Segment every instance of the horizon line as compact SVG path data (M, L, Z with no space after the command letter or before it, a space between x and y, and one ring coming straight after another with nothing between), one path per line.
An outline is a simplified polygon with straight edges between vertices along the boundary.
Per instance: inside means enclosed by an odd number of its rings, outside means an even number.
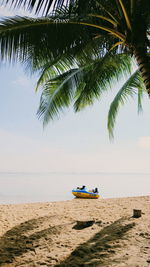
M34 171L30 171L32 172L26 171L28 172L24 171L0 171L0 174L58 174L69 175L67 174L76 175L90 175L94 174L97 175L101 174L108 175L129 175L127 174L134 175L150 175L150 172L122 172L124 171L120 172L114 171L110 172L98 171L93 172L95 171L88 172L84 171L79 172L81 171L45 171L47 172L43 171L38 171L40 172Z

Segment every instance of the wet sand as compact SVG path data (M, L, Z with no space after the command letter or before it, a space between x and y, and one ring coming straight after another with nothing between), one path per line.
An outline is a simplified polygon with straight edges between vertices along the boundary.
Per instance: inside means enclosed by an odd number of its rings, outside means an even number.
M90 266L117 267L150 267L150 196L144 196L140 197L135 197L127 198L90 200L86 199L74 199L69 201L45 203L17 204L18 205L0 205L0 266L5 267L12 267L16 266L27 267L49 266L66 267ZM139 218L133 218L133 209L142 209L142 216ZM82 224L77 221L86 222Z

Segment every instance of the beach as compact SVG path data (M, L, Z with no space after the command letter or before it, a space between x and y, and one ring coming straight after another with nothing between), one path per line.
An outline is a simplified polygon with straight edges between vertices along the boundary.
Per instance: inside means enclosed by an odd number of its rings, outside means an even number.
M150 267L150 196L142 196L140 197L114 198L110 199L74 199L66 201L37 203L17 204L0 205L0 266L5 267L11 267L18 266L25 267L52 266L63 267L93 266L120 267L124 266L135 267ZM133 209L142 209L142 216L139 218L133 218Z

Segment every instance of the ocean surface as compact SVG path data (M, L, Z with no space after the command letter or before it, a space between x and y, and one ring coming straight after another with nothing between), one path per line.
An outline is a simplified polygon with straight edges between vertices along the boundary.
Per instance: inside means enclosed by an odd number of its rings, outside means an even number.
M150 173L84 173L9 173L4 173L0 172L0 204L19 203L37 202L60 201L74 199L70 191L78 186L86 185L90 189L98 187L102 198L107 198L124 197L135 196L150 195Z

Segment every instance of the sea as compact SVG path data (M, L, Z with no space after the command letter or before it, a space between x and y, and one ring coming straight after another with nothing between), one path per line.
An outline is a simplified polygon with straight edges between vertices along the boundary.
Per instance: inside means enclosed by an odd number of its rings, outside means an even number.
M25 203L42 202L61 201L70 200L74 198L71 192L74 187L85 185L90 189L98 187L100 194L102 198L115 198L122 197L141 196L150 194L150 173L108 173L104 172L82 173L73 172L67 173L63 172L37 173L32 173L0 172L0 204L10 204Z

